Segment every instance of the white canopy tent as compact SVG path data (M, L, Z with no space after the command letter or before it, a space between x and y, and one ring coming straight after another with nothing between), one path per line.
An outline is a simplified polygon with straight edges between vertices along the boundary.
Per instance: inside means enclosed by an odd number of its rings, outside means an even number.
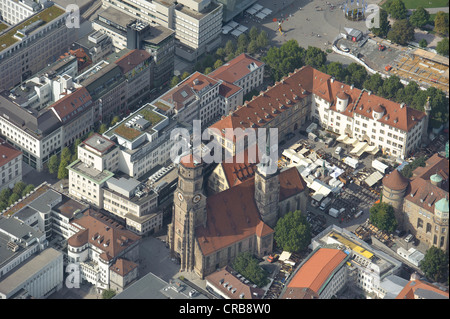
M272 12L273 11L267 8L265 8L260 11L266 15L270 15Z
M240 25L235 29L241 31L243 33L245 33L248 29L249 28L243 25Z
M233 29L237 28L239 25L240 24L234 21L231 21L226 25L232 28Z
M255 17L260 20L262 20L267 17L267 15L261 12L260 12L256 14Z
M226 25L222 27L222 32L223 34L227 34L231 32L233 29L234 28L229 27L231 26Z
M254 9L258 12L263 9L263 6L259 5L261 4L255 3L251 8L252 8Z
M376 171L370 175L365 179L365 183L370 187L371 187L375 184L380 180L383 178L383 174L381 172L377 171Z
M236 29L232 31L231 34L232 35L235 37L239 37L242 33L242 32Z
M254 15L257 13L257 10L253 8L250 8L246 10L246 13L253 16Z

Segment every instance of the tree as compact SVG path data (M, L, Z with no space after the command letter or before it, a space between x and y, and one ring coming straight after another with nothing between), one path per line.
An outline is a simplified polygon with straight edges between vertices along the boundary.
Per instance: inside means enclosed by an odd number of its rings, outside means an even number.
M105 289L107 290L103 290L102 295L102 299L109 299L113 298L116 294L116 292L114 290L110 289Z
M255 284L259 287L262 287L269 283L268 274L259 266L258 261L250 252L245 252L238 255L235 259L232 264L233 269Z
M244 33L240 34L237 40L237 43L238 47L245 47L243 48L247 47L247 46L249 42L247 35Z
M294 70L303 66L303 59L305 52L303 48L299 46L297 40L289 40L280 47L271 47L268 51L265 57L261 58L266 64L269 68L271 76L274 81L279 81L282 77L287 75Z
M388 19L388 14L385 10L380 8L379 13L379 27L374 27L369 30L375 35L381 37L386 37L390 29L390 23ZM374 17L371 22L374 23Z
M365 89L370 91L374 93L378 92L379 88L383 85L384 80L383 79L379 73L375 73L375 74L369 76L367 80L365 82L364 80L363 86Z
M216 56L221 59L225 58L226 54L225 53L225 49L223 47L219 47L216 51Z
M227 55L226 60L226 61L230 61L235 58L235 56L234 52L231 52L231 53Z
M410 81L405 87L398 90L396 96L396 101L405 103L406 104L411 107L416 108L411 104L413 104L413 100L415 95L420 89L419 85L414 81ZM423 111L423 104L419 110Z
M438 54L445 56L449 56L449 38L443 38L442 40L437 43L436 50Z
M217 69L223 65L223 61L220 59L218 59L214 64L214 69Z
M250 40L256 40L259 34L259 31L257 27L256 26L252 26L249 32L249 36Z
M64 147L61 153L61 161L66 160L67 162L71 162L70 161L72 155L70 149L71 148L65 147Z
M104 123L102 123L99 128L98 133L101 134L105 133L108 129L108 126Z
M212 72L214 70L210 67L207 67L204 72L206 74L208 74Z
M15 193L19 195L20 196L21 196L24 189L25 189L26 185L24 182L20 181L16 183L13 188L13 193Z
M414 39L414 28L409 22L407 19L402 19L404 20L399 20L395 21L393 26L392 28L388 33L388 39L400 45L405 45L409 42L413 41Z
M377 94L388 99L393 99L397 96L397 92L404 87L402 83L401 82L399 77L395 75L393 75L384 80L383 84L379 89Z
M287 213L286 215L279 219L275 227L275 233L274 237L275 241L280 248L286 251L293 252L297 252L306 249L309 244L311 239L311 231L310 226L305 217L299 210L295 210L297 211Z
M404 166L402 170L401 169L400 174L406 178L411 178L415 169L420 166L421 167L425 167L426 165L426 163L427 157L423 156L421 157L415 159L415 160L408 164Z
M5 188L1 190L0 195L0 203L7 203L10 196L11 196L12 192L10 188L9 187L5 187Z
M245 46L238 46L235 53L235 56L239 56L241 54L246 52L247 47Z
M57 171L59 166L59 159L58 155L55 154L51 156L48 163L48 170L50 174L54 174L58 172Z
M417 28L423 28L428 22L430 18L430 15L428 11L423 8L424 7L419 6L416 10L415 9L409 18L411 25Z
M439 34L445 36L449 33L449 13L446 13L442 11L438 11L435 17L434 24L434 31Z
M372 224L381 230L392 233L396 230L398 224L395 217L394 208L389 204L381 202L373 205L370 209L370 215L369 219Z
M20 195L16 193L12 193L8 200L8 206L12 205L13 204L18 201L21 197Z
M66 160L61 160L58 170L58 173L57 178L61 180L61 179L65 179L68 178L68 169L66 168L69 164L70 163Z
M72 152L76 154L77 154L78 150L78 145L81 144L82 140L81 138L77 138L74 142L72 148Z
M419 42L419 46L422 48L426 48L428 45L428 41L427 43L426 39L422 38Z
M266 31L262 30L259 34L256 40L258 47L259 48L263 48L268 46L269 42L268 35Z
M182 74L180 79L181 81L184 80L190 76L190 73L186 71L184 71L183 74Z
M25 196L34 190L35 186L34 188L34 185L30 184L28 184L24 189L22 192L21 197L24 197Z
M431 109L430 116L430 127L437 128L444 124L448 123L449 119L449 115L448 110L449 100L443 91L434 87L429 87L426 91L427 96L430 97L430 105Z
M319 68L326 63L326 53L317 47L309 46L305 53L304 63L305 65L309 65L315 68Z
M234 52L236 48L234 42L232 40L228 40L225 46L225 53L227 56Z
M403 1L399 0L393 0L389 5L387 9L388 13L390 14L392 18L398 20L407 18L407 10L405 5Z
M205 69L209 67L213 67L215 60L214 56L211 54L209 54L205 56L202 62L202 67Z
M117 116L114 116L110 124L110 126L114 126L116 124L120 121L120 117L116 115Z
M339 62L332 62L325 66L326 71L325 73L329 74L329 75L334 77L335 79L339 81L343 81L345 72L343 65Z
M353 84L358 88L362 88L363 86L364 81L368 78L368 74L365 68L361 65L357 63L353 62L352 62L345 68L344 72L345 74L343 82L344 82L350 85Z
M449 264L448 255L444 251L432 245L427 251L419 266L426 276L428 278L436 282L442 282L447 281L448 275L448 262Z
M171 80L170 84L171 88L175 87L180 81L180 78L178 76L174 76Z
M256 52L258 48L257 41L255 40L251 40L249 43L248 48L247 46L247 51L249 54L253 54L256 53Z

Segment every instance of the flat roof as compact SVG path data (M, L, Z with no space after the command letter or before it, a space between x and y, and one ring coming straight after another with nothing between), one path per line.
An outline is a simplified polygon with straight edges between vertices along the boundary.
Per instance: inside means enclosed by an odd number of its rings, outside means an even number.
M87 167L81 160L77 160L69 165L67 168L72 170L87 178L95 183L100 184L104 183L105 182L115 174L107 170L100 171L92 167Z
M112 147L116 144L115 143L107 138L99 134L95 133L84 141L81 143L88 146L101 153L105 153L107 151Z

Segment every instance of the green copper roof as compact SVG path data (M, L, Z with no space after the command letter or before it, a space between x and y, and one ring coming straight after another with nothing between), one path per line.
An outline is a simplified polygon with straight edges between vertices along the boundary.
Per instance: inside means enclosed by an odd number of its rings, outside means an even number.
M444 213L448 213L449 211L449 202L448 198L441 198L435 205L435 209L439 211Z
M439 174L435 174L430 177L431 181L439 183L440 181L441 183L443 179Z

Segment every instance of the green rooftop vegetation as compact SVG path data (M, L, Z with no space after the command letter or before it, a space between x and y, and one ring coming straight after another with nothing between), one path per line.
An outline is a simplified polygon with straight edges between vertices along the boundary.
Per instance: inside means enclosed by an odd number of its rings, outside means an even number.
M0 22L0 32L8 28L9 27L5 24Z
M20 40L14 37L17 31L39 20L44 21L43 25L44 25L58 17L62 15L65 11L57 6L53 5L30 18L10 30L1 36L0 37L0 52L5 49L12 45ZM2 30L2 26L0 23L0 31Z
M125 124L121 124L115 129L114 130L115 133L124 138L130 141L134 140L136 138L142 134L142 132L134 128L125 126Z
M170 108L171 107L166 104L160 101L158 101L155 103L152 104L154 105L159 109L163 111L168 111Z
M145 119L151 123L151 126L153 126L161 121L163 118L158 114L152 110L146 108L139 112L139 113L144 116Z

